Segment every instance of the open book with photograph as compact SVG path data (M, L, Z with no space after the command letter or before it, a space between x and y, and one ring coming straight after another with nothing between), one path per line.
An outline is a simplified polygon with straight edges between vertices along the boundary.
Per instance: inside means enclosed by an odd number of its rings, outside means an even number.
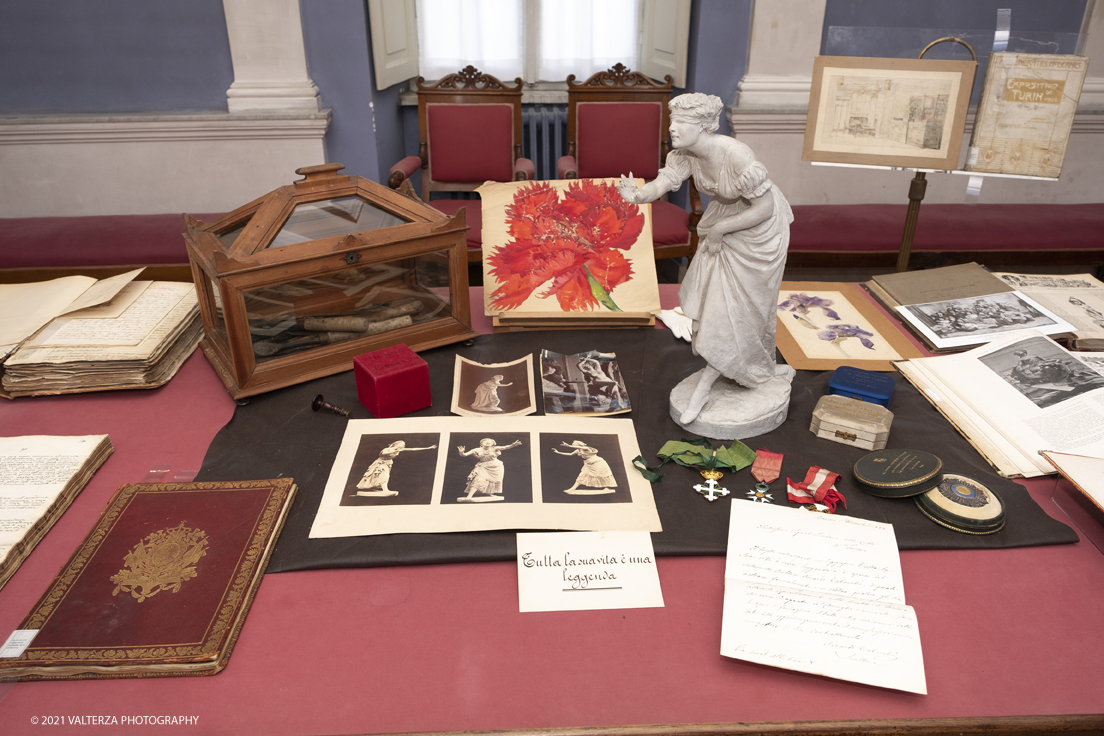
M1005 477L1031 477L1053 473L1056 469L1039 454L1044 449L1104 458L1104 374L1097 363L1070 352L1037 331L1026 331L1009 335L964 353L903 361L896 366L954 424L989 461Z

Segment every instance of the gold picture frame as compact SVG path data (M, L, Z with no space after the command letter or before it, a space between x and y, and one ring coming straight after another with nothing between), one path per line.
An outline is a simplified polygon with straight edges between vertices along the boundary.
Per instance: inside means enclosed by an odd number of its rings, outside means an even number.
M944 170L957 170L964 136L965 122L977 65L975 61L817 56L814 65L802 159L807 161Z

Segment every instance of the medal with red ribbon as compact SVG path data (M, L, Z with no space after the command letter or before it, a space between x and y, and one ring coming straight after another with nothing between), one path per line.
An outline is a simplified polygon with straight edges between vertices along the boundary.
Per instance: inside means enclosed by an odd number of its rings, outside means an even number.
M756 457L751 466L750 472L758 482L752 490L748 491L746 495L750 500L758 502L769 503L773 501L773 497L768 493L770 489L769 484L779 477L783 455L760 448L756 453Z
M805 505L806 509L834 513L837 504L841 502L846 509L846 502L842 494L834 486L840 475L816 466L811 466L803 482L796 483L787 477L788 493L788 498L791 502ZM819 506L827 507L822 510Z

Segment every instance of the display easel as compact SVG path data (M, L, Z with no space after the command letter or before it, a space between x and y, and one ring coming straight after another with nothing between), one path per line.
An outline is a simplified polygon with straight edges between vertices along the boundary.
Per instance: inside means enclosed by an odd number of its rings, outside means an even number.
M912 171L916 173L911 181L908 194L909 202L896 265L896 272L907 271L921 203L926 193L927 173L946 173L971 176L967 186L967 199L976 201L985 178L1028 179L1038 181L1057 181L1057 178L941 169L923 169L919 168L813 161L813 165L835 166L887 170ZM1010 9L998 9L993 51L998 52L1006 50L1010 35ZM963 45L976 63L977 56L972 46L965 40L956 36L945 36L932 41L916 57L921 60L929 50L940 43L950 42Z

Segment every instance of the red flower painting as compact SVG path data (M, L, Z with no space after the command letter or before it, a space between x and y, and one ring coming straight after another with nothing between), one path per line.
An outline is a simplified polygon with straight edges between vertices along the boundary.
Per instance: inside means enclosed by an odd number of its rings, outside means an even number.
M602 307L621 312L610 296L611 290L633 278L632 264L625 254L641 235L645 219L638 206L624 201L613 185L591 180L580 180L570 184L562 196L549 182L535 182L520 188L506 209L506 223L510 240L493 251L488 259L490 271L500 284L491 296L492 307L505 310L518 308L537 288L549 284L538 296L543 299L555 296L564 311L588 311Z

